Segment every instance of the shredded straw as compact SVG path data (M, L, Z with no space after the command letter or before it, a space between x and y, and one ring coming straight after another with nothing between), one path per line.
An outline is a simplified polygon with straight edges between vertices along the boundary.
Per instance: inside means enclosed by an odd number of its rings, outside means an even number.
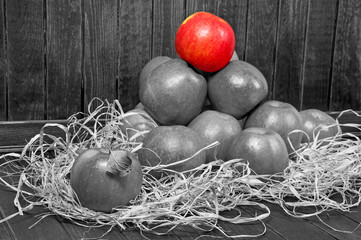
M116 208L110 213L96 212L80 205L70 185L69 175L74 161L79 154L89 148L122 148L136 153L142 146L141 142L136 142L137 137L147 132L138 132L130 138L120 130L127 116L134 114L141 114L145 117L150 117L139 111L124 112L118 100L111 103L94 98L88 109L88 113L78 113L71 116L67 125L53 124L45 124L39 133L30 140L21 153L11 153L0 156L5 162L0 165L3 172L0 183L17 192L14 203L19 211L1 220L0 223L31 210L34 206L43 205L50 211L41 215L40 220L51 215L58 215L79 225L96 227L107 226L111 229L117 226L124 230L135 225L141 232L150 232L156 234L166 234L180 226L188 226L204 231L210 231L216 229L228 237L256 237L265 233L267 227L262 221L272 213L262 201L279 204L287 214L297 217L317 216L323 212L333 210L349 211L351 207L359 205L361 200L361 139L353 134L339 132L336 137L325 139L318 139L318 134L314 136L315 141L305 144L293 154L288 168L283 172L272 176L255 174L241 158L225 162L218 160L202 165L190 172L175 172L159 180L155 179L148 173L152 170L164 168L168 165L160 165L153 167L143 167L143 182L141 193L133 200L129 206ZM259 222L264 228L263 232L250 235L245 234L235 236L220 228L219 221L237 224ZM242 212L241 206L255 206L259 212L253 217ZM56 127L64 132L63 138L47 134L45 130ZM354 128L357 133L361 131L361 124L341 124L337 122L336 127L346 126ZM202 149L189 158L182 160L187 161L201 152L211 148L216 148L219 143L216 142ZM19 182L10 182L6 179L10 176L19 176ZM232 210L238 215L229 217L221 213Z

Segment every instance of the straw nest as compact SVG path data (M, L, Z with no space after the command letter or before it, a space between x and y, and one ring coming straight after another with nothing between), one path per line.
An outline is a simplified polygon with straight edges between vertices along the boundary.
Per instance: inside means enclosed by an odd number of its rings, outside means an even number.
M136 226L139 230L159 234L165 234L177 227L186 225L205 231L217 229L229 237L243 237L227 235L218 224L219 220L237 224L259 221L260 223L271 214L264 201L278 204L289 214L296 217L318 216L322 212L336 209L346 211L361 202L361 140L351 133L340 133L333 138L318 140L318 135L314 136L315 141L304 145L292 155L289 166L284 172L272 176L255 174L241 158L225 162L220 159L200 166L190 174L176 172L159 180L154 179L148 172L155 168L161 168L167 166L143 167L143 182L141 193L133 200L129 206L116 208L110 213L97 212L81 206L69 184L69 175L74 161L81 152L89 148L98 147L110 149L114 147L127 149L135 153L142 145L134 139L145 132L139 132L131 138L121 132L120 127L124 122L124 117L130 114L144 114L136 111L124 113L118 100L111 103L95 99L89 104L88 113L78 113L71 116L67 125L53 124L46 124L37 135L30 140L21 153L11 153L0 156L0 159L6 159L1 165L2 176L0 182L17 193L14 202L18 212L0 221L0 223L28 211L39 205L46 207L50 211L41 215L40 220L50 215L58 215L79 225L119 227L125 229L130 226ZM255 206L262 210L255 216L244 216L238 206ZM65 137L61 138L47 133L47 129L56 127L62 130ZM222 212L238 208L236 216L229 217L223 216ZM218 146L217 142L202 149L195 154ZM356 124L344 124L348 127L352 127L361 132L361 126ZM16 182L7 180L10 175L18 177Z

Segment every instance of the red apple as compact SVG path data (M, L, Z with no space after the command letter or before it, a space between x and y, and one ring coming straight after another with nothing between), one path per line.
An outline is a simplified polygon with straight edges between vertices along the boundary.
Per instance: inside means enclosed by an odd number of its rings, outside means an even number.
M215 72L223 68L229 63L235 48L235 36L232 28L224 19L207 12L198 12L191 15L185 20L183 22L178 29L175 40L175 45L176 51L180 57L195 67L206 72Z
M208 78L208 97L214 110L229 114L238 119L242 118L268 95L268 85L266 80L262 73L254 66L246 62L239 60L232 61L224 68Z
M217 159L225 159L226 153L229 145L234 136L241 132L241 126L237 119L236 119L230 115L212 110L208 110L203 112L191 121L188 127L194 130L203 139L204 147L216 141L217 141L221 144L217 148ZM206 151L206 162L210 162L216 160L214 157L215 149L210 149Z
M306 110L300 111L303 123L303 131L308 135L303 135L301 143L306 143L309 141L314 141L314 136L318 135L318 140L330 137L334 137L340 130L336 123L336 120L326 113L320 110L316 109L308 109Z
M212 75L215 73L213 72L206 72L192 66L195 71L203 76L207 79ZM235 50L230 61L240 60L239 59L238 55Z
M192 68L198 73L199 73L207 79L212 75L215 73L213 72L206 72L201 70L194 67ZM238 55L235 50L230 61L240 60L239 59Z
M158 66L140 83L139 98L146 111L158 122L162 125L186 125L201 112L206 98L207 88L207 84L205 78L201 75L196 73L188 66L186 62L180 59L172 59Z
M229 146L226 160L241 158L248 162L250 167L255 173L260 175L265 174L273 174L281 172L289 165L289 160L286 146L283 140L279 134L272 130L263 128L248 128L237 134Z
M292 146L296 151L299 147L301 142L302 136L302 132L296 132L289 134L291 131L298 130L302 130L302 121L300 113L291 104L279 101L274 100L270 100L265 102L256 108L247 118L244 128L257 127L265 128L270 129L278 133L282 138L285 142L287 147L288 153L293 152ZM291 145L288 140L288 136L290 139Z

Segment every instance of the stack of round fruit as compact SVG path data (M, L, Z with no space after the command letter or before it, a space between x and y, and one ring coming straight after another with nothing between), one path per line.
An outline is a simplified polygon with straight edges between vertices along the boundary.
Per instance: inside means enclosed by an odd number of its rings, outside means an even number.
M322 111L311 109L300 112L288 103L267 99L268 91L267 81L261 72L254 66L239 59L235 51L235 36L231 27L225 20L206 12L197 12L186 19L180 26L176 34L175 47L180 58L171 58L167 56L159 56L152 59L144 66L139 77L139 93L140 103L124 117L124 123L120 131L127 135L129 141L142 142L142 147L136 151L137 158L127 151L105 152L90 149L78 157L73 166L71 176L71 184L83 205L92 209L109 212L117 205L126 205L141 191L142 171L139 165L153 167L159 165L168 165L164 168L153 168L150 173L156 180L175 171L189 171L203 164L219 159L226 161L233 159L243 159L256 174L274 174L282 171L289 165L289 155L299 147L302 141L312 141L315 135L318 139L333 136L339 131L334 119ZM205 148L216 142L220 144L215 148ZM96 174L101 181L90 181ZM124 176L118 175L125 169L129 170ZM335 127L323 127L321 126L333 123ZM104 205L105 199L112 199L108 204ZM102 184L110 185L105 188ZM92 196L99 195L98 199ZM94 185L100 186L94 189Z
M141 71L139 81L139 93L140 103L138 107L151 116L159 125L153 129L142 139L143 147L138 152L138 157L142 165L153 166L159 164L169 164L190 157L200 149L216 141L220 143L217 149L208 150L203 154L199 154L187 162L172 166L173 170L181 171L190 169L207 162L217 159L228 160L236 158L242 158L249 163L250 168L257 174L272 174L283 171L289 164L289 154L299 147L303 136L301 131L290 133L295 130L303 130L305 121L310 127L306 131L311 137L315 128L321 123L332 124L336 122L325 113L317 110L307 110L304 115L291 105L287 103L273 100L266 100L268 93L267 81L261 72L254 66L244 61L239 60L235 50L235 37L233 29L224 19L207 12L197 12L186 19L180 26L176 34L175 47L180 58L173 59L166 56L159 56L150 60ZM323 130L322 136L326 137L336 133L338 129L329 128ZM163 175L158 172L153 175L158 178Z

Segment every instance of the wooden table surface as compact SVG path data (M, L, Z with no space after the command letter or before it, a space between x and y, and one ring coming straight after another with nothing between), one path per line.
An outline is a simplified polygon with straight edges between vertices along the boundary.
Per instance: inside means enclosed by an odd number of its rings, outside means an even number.
M200 239L210 239L210 235L222 239L226 238L220 232L216 230L209 232L202 232L189 227L185 227L177 229L165 236L159 236L147 233L142 234L136 229L130 229L123 231L117 228L115 228L107 234L108 228L99 228L81 227L56 216L48 217L34 225L39 219L37 215L47 210L39 206L38 208L22 216L17 216L4 223L0 223L0 240L16 239L21 240L29 240L34 239L38 240L51 239L55 240L70 239L143 239L147 237L151 239L194 239L202 235L209 235ZM255 239L314 239L321 240L338 239L342 240L346 239L361 240L361 206L353 208L351 212L332 211L320 216L322 221L315 217L304 219L295 218L288 215L277 205L266 203L272 213L263 222L266 227L266 232L261 236ZM45 123L41 121L39 122L13 123L2 122L0 125L0 130L6 138L0 138L0 154L11 151L21 149L23 142L19 142L19 139L30 139L34 134L39 132L40 127ZM238 225L219 222L219 225L230 235L253 235L262 233L265 227L259 222ZM18 211L13 203L16 194L5 187L0 185L0 220ZM241 210L245 216L254 215L255 210L249 207L242 207ZM344 122L354 122L361 123L359 118L357 118L353 115L346 115Z
M103 237L109 228L97 228L81 227L59 217L52 216L44 219L32 227L39 219L38 214L43 213L46 209L39 207L22 216L17 216L4 223L0 223L0 239L5 240L24 239L28 240L35 239L39 240L46 239L60 240L71 239L87 239L91 238L112 239L144 239L146 235L150 239L194 239L201 235L209 235L223 239L225 238L219 231L203 232L187 227L177 229L165 236L158 236L144 232L144 237L137 229L122 230L115 228ZM361 239L361 221L361 206L353 208L351 212L332 211L321 216L323 223L315 217L306 219L300 219L287 215L279 206L266 203L271 212L270 216L263 221L266 227L266 232L261 236L255 239L315 239L319 240L340 239ZM246 224L228 224L220 222L220 224L229 235L249 234L252 235L261 233L264 229L262 224L258 222ZM12 214L17 211L12 202L16 194L3 186L0 186L0 219ZM244 207L240 209L245 215L254 214L255 210L248 207ZM348 231L348 233L333 230L332 227L339 230ZM206 236L201 239L209 239L211 236Z

